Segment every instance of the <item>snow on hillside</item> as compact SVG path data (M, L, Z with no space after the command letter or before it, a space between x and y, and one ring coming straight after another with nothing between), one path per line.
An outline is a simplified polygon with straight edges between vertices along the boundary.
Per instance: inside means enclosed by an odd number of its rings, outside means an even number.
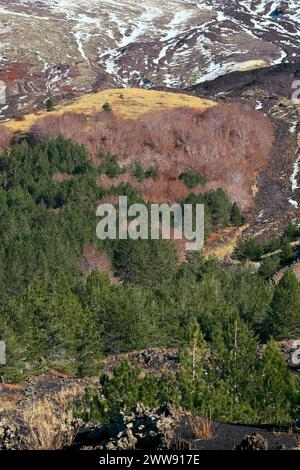
M279 63L286 59L291 60L297 55L300 47L300 16L297 1L247 0L170 0L146 0L142 2L135 0L45 0L41 1L25 0L0 0L0 63L18 62L34 64L35 70L44 72L48 90L56 91L63 85L88 90L95 83L126 86L158 86L183 87L208 80L237 69ZM76 72L70 78L64 66L76 66ZM41 89L42 83L35 80L34 89ZM23 89L33 88L25 82ZM63 72L58 68L63 66Z

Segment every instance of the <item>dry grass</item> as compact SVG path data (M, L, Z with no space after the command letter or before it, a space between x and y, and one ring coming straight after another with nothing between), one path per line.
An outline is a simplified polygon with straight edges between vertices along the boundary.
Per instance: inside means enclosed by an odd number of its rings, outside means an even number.
M241 71L247 71L255 69L268 67L270 65L267 61L263 60L248 60L250 61L241 62L239 68L236 70Z
M257 175L254 180L254 182L252 186L252 193L254 197L256 196L259 191L259 188L257 180Z
M198 440L205 440L212 439L214 431L213 423L212 422L210 418L206 417L195 416L195 417L191 416L187 416L187 424L190 428L192 432L194 438Z
M25 409L23 413L23 421L29 431L24 439L27 448L31 450L53 450L60 449L65 444L70 444L73 439L73 431L66 427L64 429L64 424L68 417L67 413L57 417L53 412L51 403L47 401L37 403L30 409Z
M13 136L12 131L9 129L3 124L1 124L0 129L0 150L1 152L5 150L10 147Z
M6 383L0 385L0 411L2 410L9 411L14 409L16 405L16 404L20 399L21 397L22 385L18 384L6 384Z
M0 397L0 411L4 410L7 411L12 411L15 407L17 399L17 398L4 397Z
M203 252L205 257L214 256L220 260L223 260L227 258L230 258L242 234L249 226L249 224L244 225L244 226L237 229L236 227L228 227L221 231L213 233L209 239L207 244L204 248Z
M171 449L182 452L189 450L192 448L191 443L184 439L183 439L181 435L179 435L181 434L177 435L172 443Z
M68 111L88 114L92 114L99 111L102 111L102 107L105 102L109 102L116 116L135 119L147 112L178 107L191 107L197 109L205 109L214 106L216 103L212 101L180 93L175 93L141 89L130 88L128 89L108 89L97 93L85 94L71 102L58 105L54 111L49 113L46 110L25 115L22 121L16 119L6 122L5 126L14 133L27 132L38 119L47 115L59 115Z
M23 425L27 430L23 439L26 448L32 450L55 450L60 449L65 445L70 445L75 437L75 429L70 425L72 418L72 414L67 405L70 399L78 394L78 390L76 387L71 390L65 390L60 392L50 399L46 398L37 402L33 402L22 410L21 418Z

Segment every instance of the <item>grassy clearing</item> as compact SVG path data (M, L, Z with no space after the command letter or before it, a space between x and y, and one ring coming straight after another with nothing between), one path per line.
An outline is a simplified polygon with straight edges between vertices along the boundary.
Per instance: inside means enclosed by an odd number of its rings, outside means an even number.
M203 110L217 104L213 101L179 93L175 93L141 89L129 88L127 89L108 89L97 93L85 94L74 100L57 106L53 112L41 111L25 115L23 120L12 120L4 123L6 127L10 129L13 133L25 132L29 130L36 120L47 115L58 115L68 111L90 114L98 111L102 111L103 104L107 102L111 105L113 111L117 116L136 119L145 113L151 111L185 106Z

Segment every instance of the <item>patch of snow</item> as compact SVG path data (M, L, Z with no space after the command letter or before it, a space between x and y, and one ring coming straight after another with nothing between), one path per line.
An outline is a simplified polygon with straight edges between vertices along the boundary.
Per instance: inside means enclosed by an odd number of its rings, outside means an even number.
M80 31L78 31L74 33L78 47L78 50L80 54L85 61L89 63L89 60L85 53L83 46L83 38L87 39L87 33L84 33Z
M287 56L286 47L296 54L300 46L300 35L295 33L300 26L299 1L293 0L286 2L285 12L282 18L273 18L270 13L280 7L282 2L273 0L240 0L235 2L220 0L150 0L143 2L136 0L63 0L44 0L36 3L31 0L12 0L0 6L0 13L6 22L35 19L46 22L59 21L74 40L74 45L77 49L73 56L68 49L65 54L66 61L78 59L78 52L81 58L90 65L96 60L117 83L130 86L139 76L142 82L145 77L145 70L151 81L155 76L160 83L172 86L179 86L206 81L236 70L257 59L256 55L261 41L272 45L270 55L266 54L266 61L273 65L283 62ZM128 61L122 61L123 51L132 44L136 44L138 53L136 57L129 57ZM45 54L40 52L39 59L44 65L44 71L53 64L47 62ZM252 49L247 42L247 37L256 44ZM2 27L0 22L0 34L9 32ZM239 34L242 40L235 39ZM245 47L237 46L247 44Z
M295 120L295 121L291 123L291 125L290 130L289 128L291 134L295 134L298 126L298 120Z
M290 198L288 200L290 204L291 204L295 207L298 208L299 206L298 202Z
M291 176L290 180L292 184L292 190L294 191L298 189L299 189L299 187L297 179L300 169L299 165L300 161L300 156L299 156L293 165L293 172Z

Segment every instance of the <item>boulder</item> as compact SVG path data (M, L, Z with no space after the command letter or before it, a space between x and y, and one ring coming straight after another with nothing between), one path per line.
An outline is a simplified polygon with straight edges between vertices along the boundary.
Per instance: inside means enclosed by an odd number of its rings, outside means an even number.
M262 435L255 433L246 436L243 440L236 448L236 450L246 451L267 450L268 450L268 442Z

